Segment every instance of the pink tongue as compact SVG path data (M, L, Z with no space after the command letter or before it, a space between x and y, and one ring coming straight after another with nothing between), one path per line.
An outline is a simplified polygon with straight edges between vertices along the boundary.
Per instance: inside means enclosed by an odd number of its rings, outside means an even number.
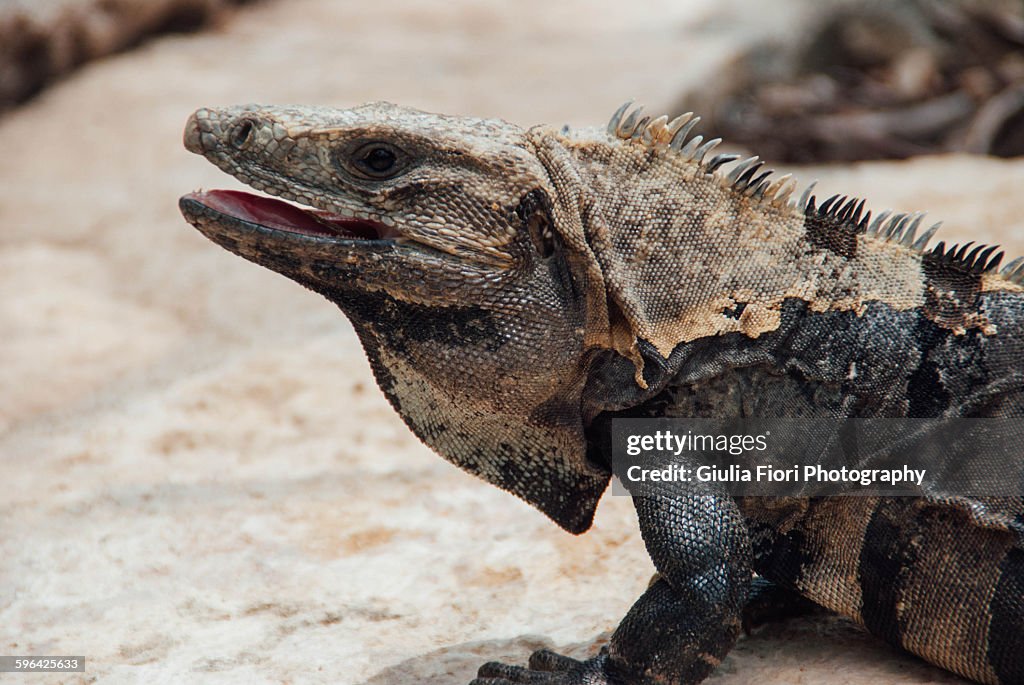
M321 236L338 236L338 233L317 221L308 213L288 203L239 191L227 190L211 190L202 195L202 202L216 211L253 223L290 232Z

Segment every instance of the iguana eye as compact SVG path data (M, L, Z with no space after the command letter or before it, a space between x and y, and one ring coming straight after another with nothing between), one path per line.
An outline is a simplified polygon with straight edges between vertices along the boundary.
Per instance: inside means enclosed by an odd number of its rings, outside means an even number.
M377 147L368 152L361 161L376 173L387 173L392 169L397 160L395 155L391 151L381 147Z
M381 180L391 178L399 174L405 169L407 157L402 151L390 144L382 142L370 142L359 147L350 154L348 168L358 175L373 180Z

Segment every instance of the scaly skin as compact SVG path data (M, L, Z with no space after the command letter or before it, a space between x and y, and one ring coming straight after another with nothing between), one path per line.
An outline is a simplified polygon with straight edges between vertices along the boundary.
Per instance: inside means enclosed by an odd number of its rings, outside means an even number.
M996 273L1001 257L990 250L925 250L932 231L918 235L919 219L902 215L870 220L856 200L789 200L795 184L763 174L757 161L740 161L729 175L717 169L733 159L709 154L715 144L688 137L693 123L617 112L606 130L522 129L502 121L436 115L377 102L350 110L250 106L198 111L186 126L185 145L256 189L318 209L315 215L268 200L217 191L183 197L181 211L210 240L330 298L353 322L382 391L415 434L444 458L533 504L570 533L585 532L610 477L609 426L615 416L1022 416L1024 304L1021 260ZM736 499L710 489L634 498L643 538L660 575L625 616L605 650L583 663L541 651L526 668L487 663L474 684L699 683L715 668L747 625L765 613L764 588L744 613L753 571L789 591L860 622L881 636L951 670L988 683L1024 682L1024 552L1024 503L1018 498L962 506L911 498ZM929 580L938 567L967 579L954 587Z

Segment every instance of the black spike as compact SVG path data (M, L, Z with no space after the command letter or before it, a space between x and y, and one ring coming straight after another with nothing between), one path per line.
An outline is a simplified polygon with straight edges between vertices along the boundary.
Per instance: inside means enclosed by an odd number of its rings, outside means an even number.
M842 207L837 210L837 219L844 223L850 219L857 202L856 198L850 198Z
M864 233L867 229L870 224L872 214L869 210L864 216L862 220L858 224L855 230L859 233ZM861 208L864 201L862 199Z
M760 184L774 172L773 170L768 170L763 173L755 179L751 180L747 185L747 187L755 187Z
M985 245L979 244L975 248L965 255L962 261L964 266L970 268L974 266L979 255L985 248Z
M834 204L838 204L838 202L842 202L839 198L841 197L837 194L826 199L821 205L819 210L819 214L823 215L828 215L833 207Z
M740 175L734 183L734 187L741 189L748 187L750 180L757 171L759 169L764 165L764 161L758 161Z
M966 261L965 258L969 249L974 243L974 241L969 241L962 246L956 254L952 256L952 260L958 262L962 263Z
M847 200L846 204L836 203L832 210L832 218L839 223L845 223L845 222L849 215L849 204Z
M997 253L999 246L995 245L990 246L983 244L974 245L974 240L962 245L953 245L946 249L944 241L940 241L929 253L930 258L962 272L978 275L994 270L1000 265L1005 253L1001 251Z
M1005 255L1005 251L1000 251L988 261L981 273L994 272L997 270ZM998 245L993 247L999 247Z
M850 218L851 223L859 225L865 204L865 199L858 200L855 198L850 200L853 207Z
M974 257L974 252L972 252L973 259L968 260L968 266L971 266L972 272L981 274L989 268L988 261L993 252L1000 246L994 245L985 249ZM979 246L975 251L981 250L984 246Z
M710 174L717 170L721 166L736 160L740 158L740 156L735 154L727 154L723 153L717 155L712 158L705 167L706 173Z

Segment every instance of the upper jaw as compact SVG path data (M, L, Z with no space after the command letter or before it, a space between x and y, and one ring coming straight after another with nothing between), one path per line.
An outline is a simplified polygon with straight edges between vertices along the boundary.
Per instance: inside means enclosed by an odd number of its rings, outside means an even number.
M391 240L401 236L390 219L375 211L342 203L341 209L298 179L286 178L268 168L266 162L284 159L295 142L294 133L275 121L260 116L260 107L244 106L221 110L201 109L192 114L185 127L184 142L187 149L206 158L223 170L255 189L306 206L298 207L287 202L240 191L194 192L182 199L183 213L188 203L199 203L228 220L232 218L276 231L303 235L320 239L353 240ZM242 126L249 126L243 139L239 139Z

